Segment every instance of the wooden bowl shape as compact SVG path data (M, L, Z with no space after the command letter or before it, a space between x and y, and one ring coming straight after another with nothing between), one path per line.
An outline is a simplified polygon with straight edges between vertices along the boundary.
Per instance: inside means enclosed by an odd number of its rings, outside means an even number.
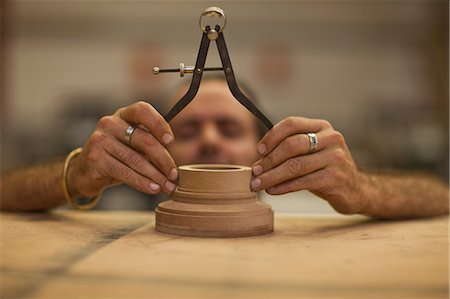
M235 237L254 236L266 234L273 232L274 215L271 206L258 200L257 193L250 191L250 183L252 175L251 168L246 166L219 164L199 164L179 166L179 186L172 194L170 200L159 204L156 210L156 230L165 233L185 236L208 237Z

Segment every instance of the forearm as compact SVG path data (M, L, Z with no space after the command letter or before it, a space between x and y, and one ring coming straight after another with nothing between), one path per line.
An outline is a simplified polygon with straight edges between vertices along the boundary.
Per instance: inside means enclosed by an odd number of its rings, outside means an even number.
M48 164L10 171L2 175L0 179L0 191L1 197L0 208L4 211L26 211L47 210L58 206L64 204L65 200L60 183L64 161L57 161Z
M366 201L366 206L362 214L378 218L408 218L434 216L448 214L449 212L449 190L447 185L437 178L430 175L418 174L414 175L406 174L388 174L364 173L365 181L361 194L366 198L361 199Z

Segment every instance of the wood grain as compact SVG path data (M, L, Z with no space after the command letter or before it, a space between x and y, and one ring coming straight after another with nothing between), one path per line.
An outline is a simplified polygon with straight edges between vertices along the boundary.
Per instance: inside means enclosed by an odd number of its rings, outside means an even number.
M233 298L448 298L448 218L399 221L378 221L356 216L331 216L275 215L275 233L263 236L245 238L213 239L183 237L159 233L154 230L154 215L150 213L126 212L122 213L61 211L48 214L1 214L0 223L2 230L1 273L1 298Z
M208 165L188 165L179 167L179 186L171 196L170 200L162 203L156 208L156 230L164 233L187 236L206 237L242 237L262 235L273 232L273 211L268 204L258 201L257 193L250 191L251 168L246 166L215 164Z

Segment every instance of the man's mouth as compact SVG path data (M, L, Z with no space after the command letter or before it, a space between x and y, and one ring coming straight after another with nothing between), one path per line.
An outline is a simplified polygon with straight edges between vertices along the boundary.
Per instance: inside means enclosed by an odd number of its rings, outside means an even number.
M235 164L230 159L222 157L200 157L202 158L195 159L194 163L191 164Z

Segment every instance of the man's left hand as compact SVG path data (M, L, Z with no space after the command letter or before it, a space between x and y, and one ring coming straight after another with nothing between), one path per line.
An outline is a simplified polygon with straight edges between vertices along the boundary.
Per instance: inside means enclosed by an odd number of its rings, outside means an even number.
M278 195L301 190L308 190L328 201L337 212L348 214L363 213L367 200L361 195L361 187L364 182L364 176L356 167L342 134L337 131L325 120L310 119L299 117L288 117L280 122L267 132L258 145L258 151L263 157L253 164L253 173L255 177L252 181L251 186L254 191L266 190L269 194ZM318 140L318 147L314 152L310 152L310 139L307 133L314 132Z

